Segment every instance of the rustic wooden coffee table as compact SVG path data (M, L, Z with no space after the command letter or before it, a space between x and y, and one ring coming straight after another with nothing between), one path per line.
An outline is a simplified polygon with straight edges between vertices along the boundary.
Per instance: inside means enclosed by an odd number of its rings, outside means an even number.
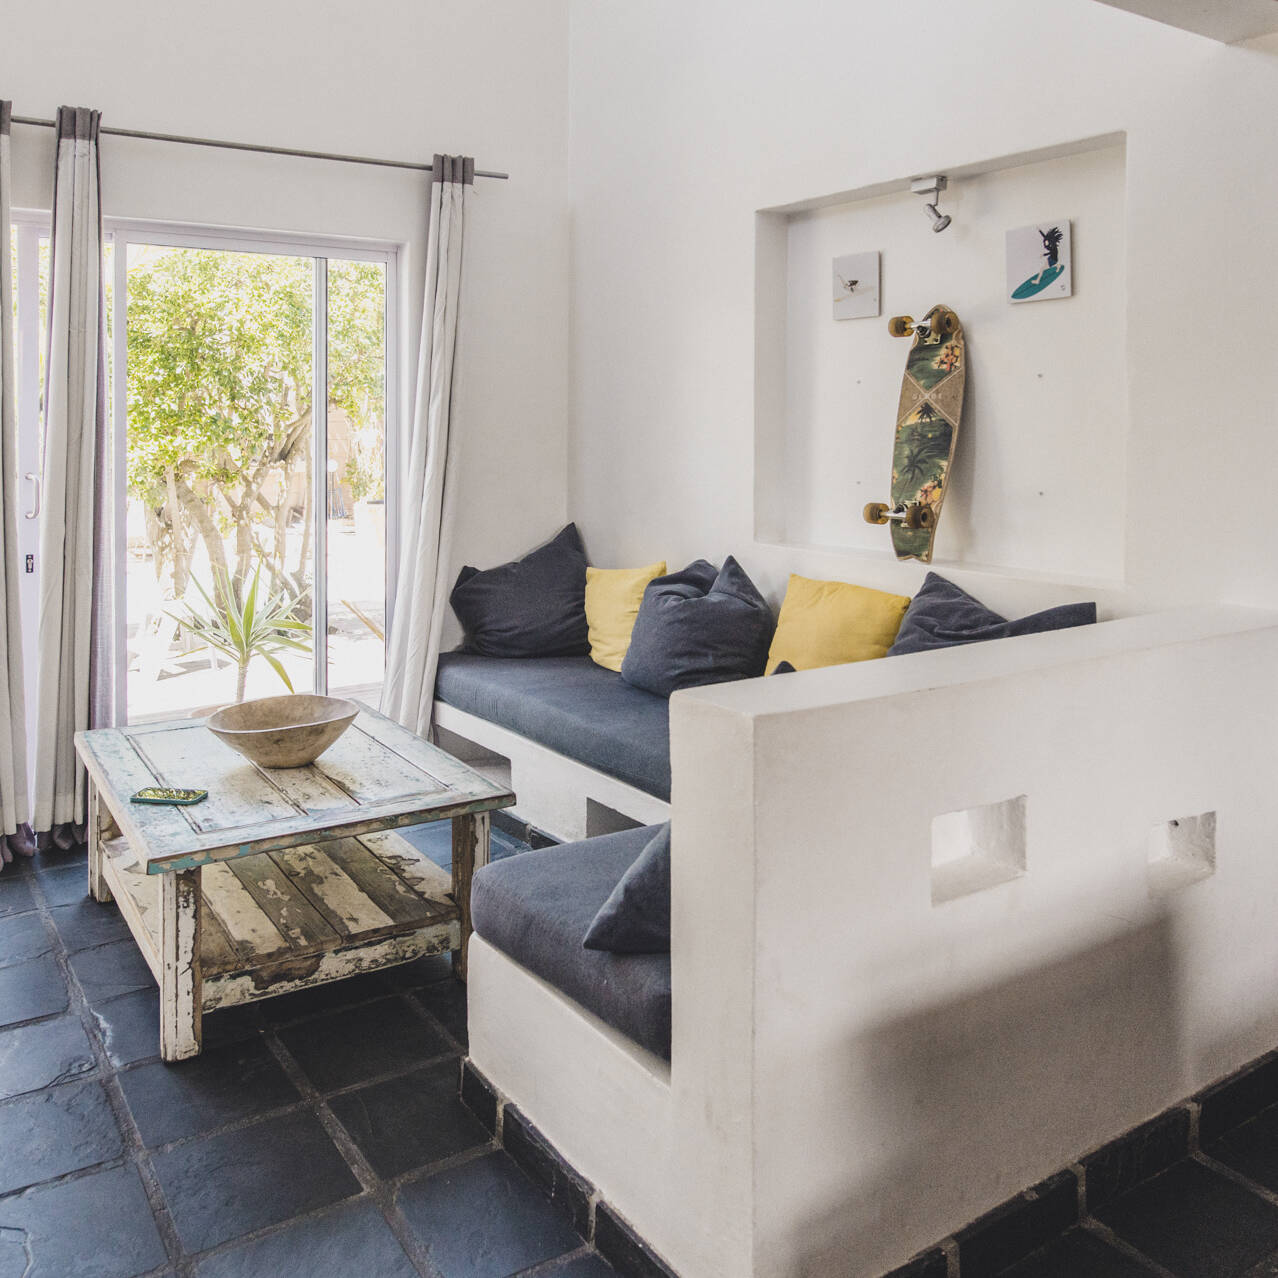
M161 989L161 1056L170 1062L200 1053L203 1012L261 999L449 950L462 977L470 928L470 878L489 858L490 811L512 805L515 795L376 712L364 709L340 740L309 767L273 770L257 768L192 719L76 733L75 743L89 774L89 893L100 902L115 899ZM448 819L452 821L452 877L395 831L397 827ZM145 786L207 788L209 799L191 807L134 805L129 797Z

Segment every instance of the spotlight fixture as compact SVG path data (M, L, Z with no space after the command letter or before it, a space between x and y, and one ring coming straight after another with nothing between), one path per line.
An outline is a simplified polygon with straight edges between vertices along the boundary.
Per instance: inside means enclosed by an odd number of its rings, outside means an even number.
M951 223L951 216L940 213L938 208L939 194L947 188L948 181L945 175L935 175L915 180L910 184L912 192L925 197L932 196L931 200L926 201L925 206L932 220L932 229L935 234L946 229Z

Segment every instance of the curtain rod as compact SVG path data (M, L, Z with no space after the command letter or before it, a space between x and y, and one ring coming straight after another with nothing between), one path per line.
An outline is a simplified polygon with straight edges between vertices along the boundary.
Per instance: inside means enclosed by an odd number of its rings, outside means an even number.
M354 155L313 151L143 131L101 126L99 132L107 135L221 149L226 149L273 155L430 172L432 164ZM12 115L12 124L46 128L56 128L56 121ZM506 180L509 173L476 170L474 176Z

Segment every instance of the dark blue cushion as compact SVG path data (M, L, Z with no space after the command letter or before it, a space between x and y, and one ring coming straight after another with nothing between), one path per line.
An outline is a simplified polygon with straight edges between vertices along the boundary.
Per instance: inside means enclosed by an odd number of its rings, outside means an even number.
M576 525L569 523L554 539L520 559L483 571L467 566L462 569L449 600L466 633L466 650L485 656L507 657L563 656L589 654L588 629L585 608L586 556Z
M628 685L620 675L595 664L589 657L504 659L453 653L440 656L435 695L447 704L508 729L665 800L670 796L669 715L667 700Z
M471 906L475 930L486 941L639 1044L664 1057L670 1056L671 979L669 954L617 954L583 947L582 940L602 905L657 832L657 827L648 827L521 854L479 869L473 880Z
M1016 620L1009 621L986 607L953 583L930 571L922 587L910 603L889 656L1000 638L1060 629L1096 623L1096 605L1092 602L1063 605Z
M775 623L771 609L735 559L729 556L720 571L704 560L696 561L680 572L652 580L645 590L620 674L628 683L664 697L679 689L763 675Z
M665 822L627 871L595 917L583 941L587 948L623 953L668 953L670 949L671 868L670 863L670 822Z

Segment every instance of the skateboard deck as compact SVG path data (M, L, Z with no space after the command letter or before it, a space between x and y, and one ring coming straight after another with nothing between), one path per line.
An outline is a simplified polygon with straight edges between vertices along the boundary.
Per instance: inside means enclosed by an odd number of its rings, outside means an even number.
M865 509L865 518L872 523L889 523L896 557L930 562L961 420L966 377L966 354L963 328L955 311L937 304L917 324L909 317L893 317L888 326L894 336L914 336L907 358L898 410L893 454L890 504L873 503Z

